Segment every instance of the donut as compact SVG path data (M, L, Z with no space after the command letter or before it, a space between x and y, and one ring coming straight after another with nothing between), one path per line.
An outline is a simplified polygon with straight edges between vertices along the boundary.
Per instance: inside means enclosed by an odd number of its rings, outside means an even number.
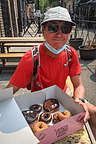
M52 118L51 114L47 112L42 112L44 113L41 113L39 120L40 121L42 121L48 124L51 120Z
M53 115L53 123L55 124L60 121L58 115L58 113L57 113Z
M64 112L60 112L58 113L59 117L60 120L64 120L65 118L69 118L71 115L70 111L66 110Z
M35 122L33 125L33 131L34 133L39 132L42 130L46 129L47 127L48 129L48 125L46 123L42 122Z
M51 98L52 99L48 99L44 101L43 106L44 111L49 112L56 112L59 108L59 103L57 99Z
M26 110L21 112L23 113L23 114L26 120L29 124L33 122L38 119L38 115L34 112L31 110Z
M29 109L37 113L40 113L42 109L42 106L38 104L34 104L30 106Z
M53 115L53 122L54 124L60 121L70 117L71 115L70 111L66 110L63 112L59 112Z

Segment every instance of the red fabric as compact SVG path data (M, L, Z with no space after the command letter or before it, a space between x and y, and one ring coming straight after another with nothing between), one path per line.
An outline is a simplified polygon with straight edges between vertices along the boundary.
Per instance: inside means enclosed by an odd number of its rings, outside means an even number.
M50 87L48 86L56 85L65 91L66 91L67 85L66 87L66 82L65 84L68 75L71 76L71 77L81 73L81 69L78 58L78 54L77 54L76 50L71 47L72 55L72 63L70 67L70 72L69 70L69 66L67 65L68 66L64 66L64 64L66 65L67 59L67 57L65 52L64 50L58 58L53 58L47 55L45 51L44 50L44 44L45 43L41 44L39 48L40 54L40 67L38 69L38 74L37 78L34 82L34 85L32 91L41 90L39 89ZM26 88L31 79L31 76L33 68L32 57L31 50L29 50L23 57L20 62L16 70L10 80L12 84L21 88ZM39 84L41 85L39 88Z

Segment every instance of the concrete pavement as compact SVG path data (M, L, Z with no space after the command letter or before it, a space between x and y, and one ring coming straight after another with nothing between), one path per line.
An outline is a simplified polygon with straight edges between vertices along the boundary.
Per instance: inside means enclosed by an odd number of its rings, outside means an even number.
M96 104L96 75L95 71L96 67L96 60L91 61L93 60L88 61L80 60L80 62L82 70L82 76L81 74L83 82L86 92L86 97L89 101L90 102L94 104L95 106Z

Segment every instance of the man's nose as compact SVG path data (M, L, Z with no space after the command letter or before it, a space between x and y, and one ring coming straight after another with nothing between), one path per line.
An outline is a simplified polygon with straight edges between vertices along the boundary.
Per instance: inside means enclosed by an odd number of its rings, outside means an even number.
M59 26L57 33L58 34L62 34L61 26L60 28Z

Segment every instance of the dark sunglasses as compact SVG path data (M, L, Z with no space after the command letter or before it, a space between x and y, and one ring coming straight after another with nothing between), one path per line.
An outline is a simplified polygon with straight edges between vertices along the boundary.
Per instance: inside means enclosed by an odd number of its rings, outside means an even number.
M67 23L65 23L61 26L61 28L57 23L50 23L46 26L48 26L48 30L50 33L54 33L58 32L59 28L59 26L61 30L63 32L61 33L67 34L71 32L72 28L71 24Z

